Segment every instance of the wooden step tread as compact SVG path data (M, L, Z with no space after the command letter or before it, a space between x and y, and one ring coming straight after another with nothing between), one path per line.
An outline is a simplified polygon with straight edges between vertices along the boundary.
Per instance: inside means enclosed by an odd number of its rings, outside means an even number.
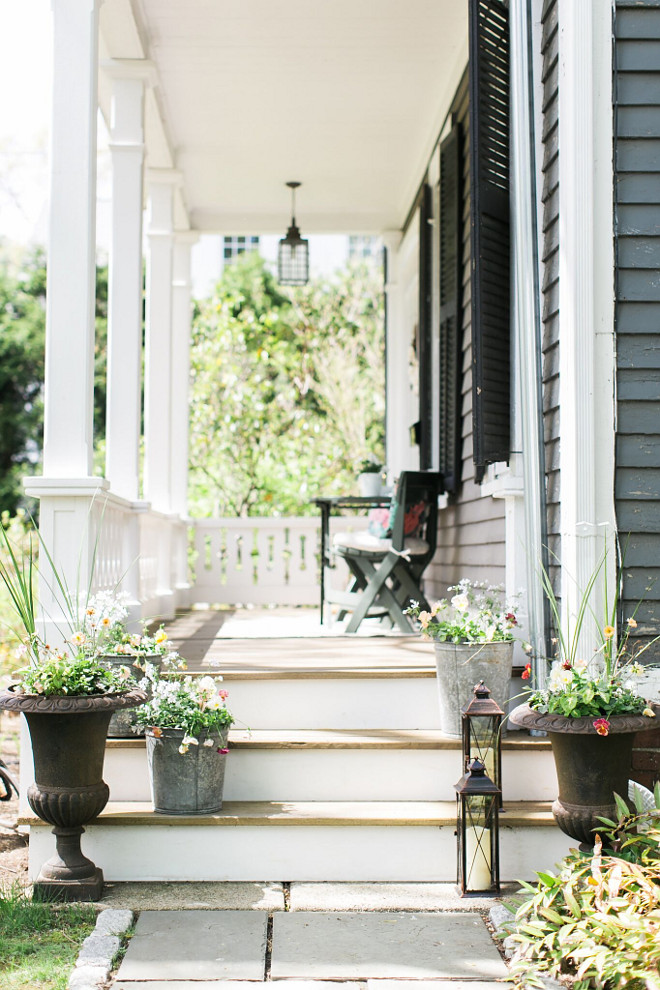
M461 740L433 730L379 729L341 729L287 730L232 730L229 734L229 748L252 750L262 749L311 750L376 749L447 750L461 750ZM503 740L502 747L505 752L538 751L551 749L549 741L544 738L534 738L522 733L512 733ZM110 739L107 743L108 749L145 748L145 739Z
M372 802L293 802L226 802L221 812L211 815L168 815L155 813L150 802L110 802L102 814L88 827L101 826L185 825L192 826L423 826L439 827L456 825L456 805L454 801ZM555 823L548 802L509 802L501 815L501 827L528 827L551 826ZM46 825L33 815L25 815L18 820L21 825Z

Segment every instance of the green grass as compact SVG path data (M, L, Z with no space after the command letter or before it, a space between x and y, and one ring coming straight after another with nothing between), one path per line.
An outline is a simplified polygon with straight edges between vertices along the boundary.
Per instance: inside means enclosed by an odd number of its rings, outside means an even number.
M82 942L93 930L97 914L92 907L73 905L63 906L32 902L18 887L7 890L0 889L0 987L4 990L65 990Z

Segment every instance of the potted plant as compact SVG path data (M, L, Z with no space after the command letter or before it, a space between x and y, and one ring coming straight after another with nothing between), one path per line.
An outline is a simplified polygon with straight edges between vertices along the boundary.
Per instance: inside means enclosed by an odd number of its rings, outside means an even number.
M502 589L462 579L457 585L449 588L453 597L435 602L430 611L422 610L415 601L405 612L418 620L422 636L434 642L440 713L440 726L442 731L453 737L461 737L461 708L471 699L475 685L483 680L490 690L492 698L505 710L508 702L513 656L514 632L517 622L513 607L506 602Z
M546 731L551 742L559 783L559 795L552 808L554 817L562 831L588 846L593 845L593 834L602 817L616 817L615 793L627 795L635 733L656 728L658 708L639 692L635 683L644 671L639 659L657 639L634 645L630 637L638 625L633 614L625 621L619 638L616 627L621 583L620 575L612 607L602 624L595 623L596 648L587 659L580 644L586 621L593 615L591 597L600 576L606 582L603 599L606 603L607 575L605 554L579 598L574 622L561 622L560 608L546 571L541 576L551 608L557 632L557 652L546 683L532 691L527 703L517 707L510 715L511 722L527 729ZM529 663L522 677L528 679L532 673Z
M18 622L15 634L22 643L21 652L28 660L27 666L17 672L17 681L0 694L0 707L25 714L31 738L36 782L30 786L27 797L32 810L43 820L52 825L56 840L56 855L42 867L34 887L35 896L49 899L96 900L102 895L103 873L81 852L80 841L84 824L99 815L108 801L109 790L102 778L106 736L111 715L116 710L141 704L147 696L134 685L128 666L113 670L102 663L98 655L88 653L76 633L58 649L45 643L38 633L33 585L35 569L30 545L23 554L17 555L1 525L5 554L0 560L0 577L6 588Z
M365 459L360 465L358 471L358 481L361 497L377 497L381 495L383 465L370 459Z
M223 678L207 676L199 677L177 675L154 680L151 699L137 711L137 721L145 727L148 760L154 809L159 813L174 815L215 813L221 809L227 748L228 730L234 720L226 706L227 692L219 686Z
M163 672L184 667L185 663L173 649L162 625L153 633L148 633L145 622L142 633L131 633L126 629L125 620L128 615L126 603L129 596L105 591L90 598L81 610L82 617L74 634L82 649L100 657L103 664L120 670L129 665L133 677L149 698L153 681ZM144 734L144 729L136 722L134 709L123 709L113 713L108 730L108 738L133 738Z

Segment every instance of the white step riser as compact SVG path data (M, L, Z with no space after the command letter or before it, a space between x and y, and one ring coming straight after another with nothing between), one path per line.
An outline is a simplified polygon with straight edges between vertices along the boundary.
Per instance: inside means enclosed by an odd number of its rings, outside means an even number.
M228 706L236 719L238 728L248 727L252 729L372 729L385 728L408 729L439 729L439 710L435 677L400 678L333 678L258 680L227 680L224 685L229 692Z
M87 826L82 841L83 851L103 870L106 881L305 881L453 881L456 876L456 841L453 827L406 826L310 826L233 827L169 825L165 827L145 826ZM550 868L576 844L554 827L503 829L501 836L501 880L533 879L536 871ZM30 872L34 880L42 864L54 854L54 839L47 826L33 826L30 841Z
M459 750L361 750L235 749L228 754L224 794L226 801L337 801L454 800L453 785L461 775L461 756ZM524 751L503 753L503 789L506 800L551 801L557 796L557 780L551 751ZM111 748L106 753L104 778L111 788L111 801L150 801L150 792L145 749Z

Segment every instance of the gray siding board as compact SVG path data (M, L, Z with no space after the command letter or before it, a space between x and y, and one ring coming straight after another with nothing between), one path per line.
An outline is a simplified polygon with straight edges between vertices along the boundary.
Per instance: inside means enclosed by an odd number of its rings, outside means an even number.
M657 371L660 366L660 337L658 333L651 335L619 336L618 359L619 370L633 369L652 369Z
M617 391L619 401L643 402L660 402L660 376L658 376L657 369L649 368L642 369L632 368L619 368ZM656 421L654 425L657 430L659 424L660 414L656 413Z
M637 139L629 139L617 140L616 147L616 163L619 174L626 172L657 170L660 166L660 138L639 138Z
M660 303L660 272L656 269L627 269L621 268L619 272L619 298L622 302L629 301L639 301Z
M620 106L618 110L618 135L623 138L655 138L660 130L660 108L656 105L648 105L646 106Z
M642 9L622 9L617 13L617 38L637 41L641 38L660 40L660 9L648 9L648 5Z
M628 302L617 305L617 334L639 334L657 333L660 326L660 314L656 303L648 302ZM618 243L621 244L621 238Z
M622 435L657 435L660 424L660 417L657 404L651 401L641 401L629 402L618 401L617 434Z
M635 42L617 41L616 46L616 56L615 63L618 71L655 71L660 63L660 41L655 40L649 41L639 40Z
M619 235L640 236L655 236L660 226L660 204L647 204L643 205L629 204L619 204L618 214L617 231Z
M660 81L655 73L645 72L635 72L622 77L618 80L617 95L618 106L637 105L655 105L660 99Z
M654 468L627 468L619 465L616 474L616 486L615 491L616 497L626 501L635 500L643 501L647 500L658 501L660 497L660 469Z
M660 468L660 437L656 435L629 434L617 444L617 466L623 468L638 468L642 466L653 468Z
M617 177L617 196L619 203L657 203L660 198L660 174L651 172L649 173L638 172Z
M630 236L620 242L619 249L619 264L622 268L655 269L660 268L660 243L657 237L634 237ZM660 196L660 176L658 176L659 194ZM628 176L627 180L632 180L634 176Z

